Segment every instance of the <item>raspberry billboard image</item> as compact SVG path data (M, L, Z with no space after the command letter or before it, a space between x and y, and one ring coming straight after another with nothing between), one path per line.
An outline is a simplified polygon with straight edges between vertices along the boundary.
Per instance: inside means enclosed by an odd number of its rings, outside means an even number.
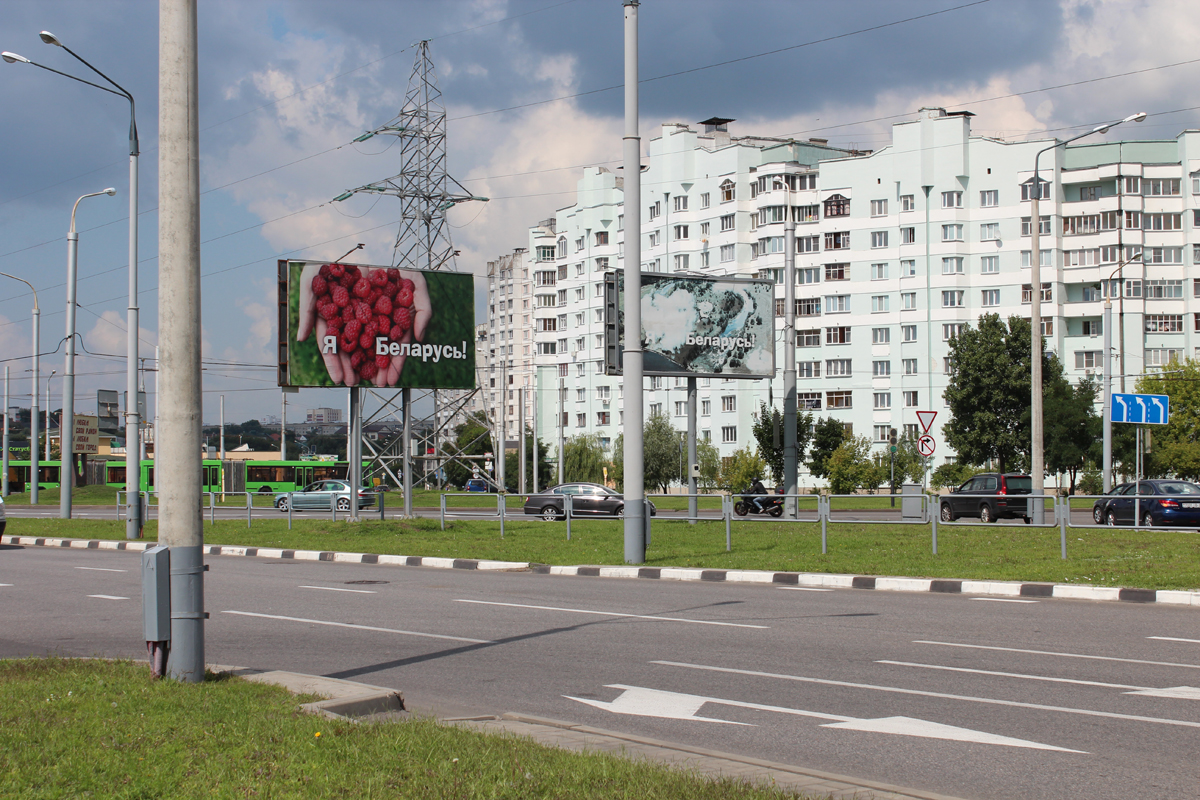
M475 387L474 318L474 279L470 273L412 270L389 267L314 261L279 261L279 386L301 387L359 386L363 387L471 389Z

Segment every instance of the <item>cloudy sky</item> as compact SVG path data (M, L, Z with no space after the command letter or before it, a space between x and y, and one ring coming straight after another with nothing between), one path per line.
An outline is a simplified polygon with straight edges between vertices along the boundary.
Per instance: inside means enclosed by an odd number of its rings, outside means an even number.
M216 421L220 394L231 422L280 413L272 364L275 336L275 262L280 257L333 259L363 241L363 262L391 264L400 201L360 196L331 205L339 193L398 173L398 149L383 137L354 145L353 138L394 118L403 103L418 41L427 39L448 113L448 169L471 191L492 201L456 207L450 217L459 270L481 272L487 260L527 244L526 228L570 203L581 167L620 164L623 13L620 0L288 0L203 0L199 17L203 309L205 373L204 420ZM641 7L641 130L645 142L662 122L694 122L715 115L735 118L734 134L828 138L835 145L877 149L889 143L891 125L930 105L971 111L975 133L1018 139L1066 136L1143 109L1150 119L1108 134L1114 138L1168 138L1200 125L1200 106L1191 99L1200 69L1200 5L1189 0L643 0ZM52 408L60 408L67 230L71 205L80 195L114 186L119 196L88 199L80 207L79 331L89 356L77 364L77 410L94 414L96 388L123 389L127 284L128 103L26 64L0 64L0 107L5 110L0 159L0 270L33 282L42 307L42 375L55 368ZM150 0L7 0L0 4L0 48L81 77L95 77L63 50L43 44L36 34L47 29L135 95L142 148L140 267L142 354L152 358L157 337L157 3ZM28 406L32 299L22 284L0 277L0 362L12 369L12 405ZM306 390L289 401L289 418L318 405L345 406L344 392Z

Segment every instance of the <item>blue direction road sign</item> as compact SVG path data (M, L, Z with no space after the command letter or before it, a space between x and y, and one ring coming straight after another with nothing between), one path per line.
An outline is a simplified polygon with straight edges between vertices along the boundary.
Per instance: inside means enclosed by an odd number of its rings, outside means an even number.
M1169 420L1169 395L1134 394L1112 394L1111 422L1166 425Z

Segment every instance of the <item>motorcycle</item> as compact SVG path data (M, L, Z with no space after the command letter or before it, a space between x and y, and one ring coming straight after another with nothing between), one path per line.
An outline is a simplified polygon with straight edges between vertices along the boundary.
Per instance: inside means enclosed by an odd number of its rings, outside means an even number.
M740 500L734 504L734 512L739 516L764 513L772 517L781 517L784 510L783 497L775 495L765 495L743 494ZM758 506L753 502L756 497L760 501L763 511L759 510Z

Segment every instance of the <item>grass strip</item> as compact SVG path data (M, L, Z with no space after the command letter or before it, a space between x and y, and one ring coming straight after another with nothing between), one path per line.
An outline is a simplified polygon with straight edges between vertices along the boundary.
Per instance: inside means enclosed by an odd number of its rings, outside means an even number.
M646 566L838 573L1083 584L1087 585L1193 590L1200 586L1200 534L1162 529L1101 528L1068 530L1068 560L1060 559L1059 531L1055 528L989 526L939 527L938 555L932 555L930 528L917 525L831 523L828 527L828 554L822 554L818 523L784 523L757 519L732 524L732 552L725 552L725 525L718 521L690 525L677 521L655 520ZM614 520L573 521L571 541L566 541L565 524L526 518L506 522L503 539L497 522L474 520L448 522L444 532L435 519L335 522L318 514L296 514L290 532L285 519L257 520L248 529L242 521L220 519L216 526L204 523L205 543L276 548L502 560L568 565L621 565L624 558L622 522ZM23 536L124 539L124 522L11 518L6 533ZM146 538L156 539L155 521L145 527Z
M425 719L372 725L335 721L298 711L298 698L281 688L216 675L197 685L152 680L147 667L125 661L49 659L0 660L0 796L14 798L102 797L123 798L209 797L484 798L733 798L750 800L791 797L780 790L728 780L714 780L650 763L596 753L581 754L546 747L522 738L479 733Z

